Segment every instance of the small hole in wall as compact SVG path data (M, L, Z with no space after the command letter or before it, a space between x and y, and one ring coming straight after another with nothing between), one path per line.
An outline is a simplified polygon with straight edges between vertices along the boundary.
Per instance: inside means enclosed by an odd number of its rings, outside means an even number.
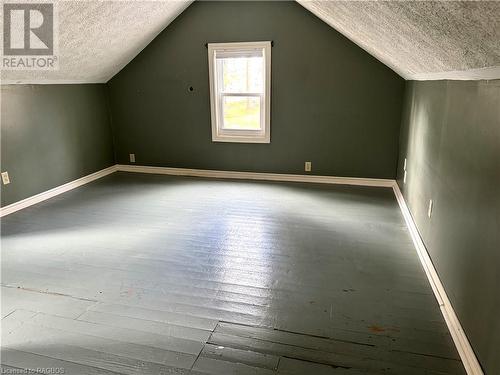
M188 89L189 92L193 92L194 90L193 86L189 86Z

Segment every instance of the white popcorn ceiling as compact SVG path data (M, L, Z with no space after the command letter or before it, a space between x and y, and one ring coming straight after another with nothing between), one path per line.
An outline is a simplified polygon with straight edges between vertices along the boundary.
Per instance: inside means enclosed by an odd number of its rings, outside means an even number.
M500 79L500 1L342 1L298 0L300 4L406 79L422 80L443 79Z
M126 65L186 8L190 5L191 1L132 1L60 0L56 1L59 21L58 31L59 43L59 70L53 71L2 71L2 83L93 83L106 82Z
M350 1L298 0L300 4L406 79L500 79L500 1ZM189 5L191 1L131 1L59 0L58 4L59 20L59 71L2 71L2 83L80 83L106 82L129 62L162 30Z

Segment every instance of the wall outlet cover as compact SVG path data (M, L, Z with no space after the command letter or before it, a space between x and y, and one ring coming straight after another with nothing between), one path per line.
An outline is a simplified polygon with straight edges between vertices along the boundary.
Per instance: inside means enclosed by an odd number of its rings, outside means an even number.
M312 162L308 161L306 162L305 163L305 170L306 172L310 172L312 169Z
M135 161L135 154L131 153L130 155L129 153L129 159L131 163L135 163L136 159Z
M2 181L3 184L6 185L10 183L10 179L7 171L1 173Z
M431 218L432 214L433 206L433 200L431 200L433 199L429 200L428 213L427 213L429 218Z

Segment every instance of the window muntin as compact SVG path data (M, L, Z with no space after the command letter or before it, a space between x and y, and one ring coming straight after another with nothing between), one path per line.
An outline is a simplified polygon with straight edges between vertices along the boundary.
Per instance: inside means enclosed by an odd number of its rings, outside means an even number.
M270 133L270 42L251 42L249 43L220 43L208 45L209 55L210 84L212 119L212 141L270 143Z

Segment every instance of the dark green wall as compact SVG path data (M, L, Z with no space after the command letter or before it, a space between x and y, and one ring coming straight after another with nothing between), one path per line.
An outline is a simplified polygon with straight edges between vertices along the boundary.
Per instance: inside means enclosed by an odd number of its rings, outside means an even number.
M494 81L455 81L407 82L400 146L400 158L398 170L398 181L436 268L462 324L487 374L500 374L500 80ZM431 219L427 217L428 199L433 199L434 207ZM407 158L407 183L403 185L403 159Z
M394 178L396 171L399 129L404 82L402 78L296 3L280 2L195 2L118 74L109 83L117 161L128 164L128 153L136 153L137 164L193 168L288 173L304 173L304 161L312 161L313 174L347 176ZM271 144L255 144L213 143L211 139L207 52L205 42L257 41L273 39L272 60L272 97ZM189 85L194 87L193 94L188 91Z
M1 186L1 202L2 206L15 202L102 169L114 164L112 141L108 110L106 104L106 88L104 84L81 84L77 85L1 85L1 170L9 172L11 184Z

